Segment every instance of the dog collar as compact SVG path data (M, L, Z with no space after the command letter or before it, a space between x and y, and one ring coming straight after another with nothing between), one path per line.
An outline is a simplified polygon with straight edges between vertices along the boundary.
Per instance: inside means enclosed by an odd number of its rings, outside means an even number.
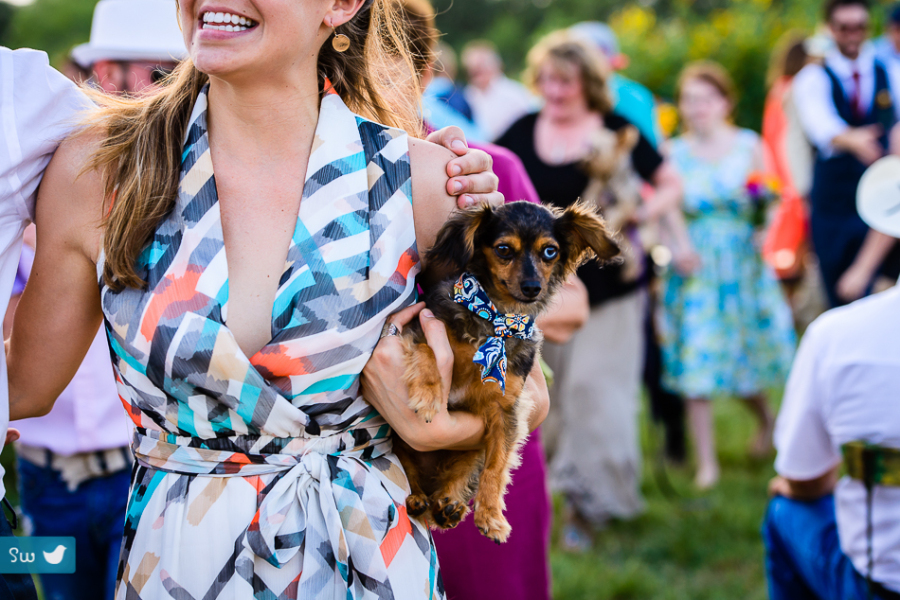
M479 347L474 356L473 362L482 366L482 383L492 381L497 383L505 395L505 383L507 364L505 342L503 338L514 337L522 339L532 339L534 331L534 321L532 316L512 313L499 313L495 306L477 279L469 273L463 273L454 285L453 301L462 305L479 317L493 323L495 336L489 336L486 342Z

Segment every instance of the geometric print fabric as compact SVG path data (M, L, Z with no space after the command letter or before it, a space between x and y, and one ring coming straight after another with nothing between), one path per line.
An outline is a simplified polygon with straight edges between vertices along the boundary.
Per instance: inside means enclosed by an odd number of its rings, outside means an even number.
M407 479L391 447L389 425L360 397L359 378L388 316L416 300L415 277L420 268L412 212L407 134L357 117L333 92L323 97L298 217L273 307L271 341L251 358L244 355L227 326L228 270L207 129L207 89L197 99L185 137L178 196L172 212L161 222L137 264L147 287L114 291L101 283L102 306L121 400L136 426L133 448L136 458L116 595L119 600L245 598L440 599L445 596L430 532L406 514Z

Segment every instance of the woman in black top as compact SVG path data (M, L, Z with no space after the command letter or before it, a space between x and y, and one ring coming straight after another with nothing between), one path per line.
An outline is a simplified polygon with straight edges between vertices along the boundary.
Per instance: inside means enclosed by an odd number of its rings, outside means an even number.
M590 526L598 527L611 517L629 518L643 509L639 489L641 467L637 419L643 350L642 329L644 296L640 289L644 277L625 277L621 265L600 266L592 262L577 272L588 289L592 310L588 324L563 348L545 344L545 355L557 374L553 407L559 427L559 436L546 436L551 458L551 485L566 496L566 525L563 544L574 549L590 546ZM618 131L631 125L623 117L613 114L607 86L608 69L603 58L593 48L561 31L542 40L528 55L530 83L546 102L541 111L518 120L496 142L519 155L543 202L562 207L570 205L584 194L590 179L584 165L596 135L604 130ZM638 206L634 221L653 220L679 205L682 188L678 176L646 139L639 137L630 154L633 171L656 188L653 203Z

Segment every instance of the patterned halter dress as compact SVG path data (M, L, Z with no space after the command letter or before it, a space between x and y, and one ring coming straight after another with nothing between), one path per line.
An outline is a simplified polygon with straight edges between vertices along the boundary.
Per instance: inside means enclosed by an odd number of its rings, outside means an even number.
M177 202L137 262L148 287L115 291L101 284L102 306L121 400L136 426L133 447L136 457L118 576L116 599L359 599L439 600L445 597L431 533L406 515L407 479L390 445L389 426L360 395L359 378L388 315L414 302L419 264L413 220L407 134L355 116L334 93L323 98L297 221L273 307L270 342L251 358L244 355L227 326L228 266L207 132L207 90L197 98L186 136Z

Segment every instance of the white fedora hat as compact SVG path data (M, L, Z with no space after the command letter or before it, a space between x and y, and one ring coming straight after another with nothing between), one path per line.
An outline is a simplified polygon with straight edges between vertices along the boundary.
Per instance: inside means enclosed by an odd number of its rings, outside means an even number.
M183 37L177 21L177 8L175 0L100 0L94 11L89 42L75 47L72 51L72 59L81 66L86 68L101 60L118 60L181 61L187 54Z
M900 156L892 155L878 160L868 168L861 179L857 192L857 209L861 217L871 228L893 237L900 237Z

